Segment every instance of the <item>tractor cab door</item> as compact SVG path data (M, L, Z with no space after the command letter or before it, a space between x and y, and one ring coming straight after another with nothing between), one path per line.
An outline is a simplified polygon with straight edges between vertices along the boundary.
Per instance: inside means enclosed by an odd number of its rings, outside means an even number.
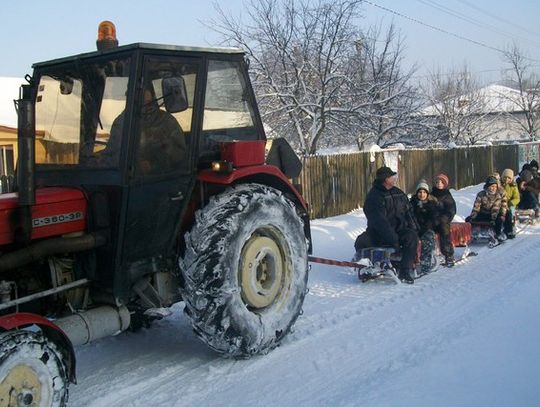
M197 132L194 108L194 102L201 65L197 58L178 58L159 56L146 56L143 65L143 75L133 116L132 131L132 146L129 190L127 196L127 208L126 223L124 229L122 262L124 267L138 261L152 257L167 256L173 248L175 240L175 234L179 228L181 213L189 196L195 177L193 159L193 135ZM131 282L138 277L131 275Z

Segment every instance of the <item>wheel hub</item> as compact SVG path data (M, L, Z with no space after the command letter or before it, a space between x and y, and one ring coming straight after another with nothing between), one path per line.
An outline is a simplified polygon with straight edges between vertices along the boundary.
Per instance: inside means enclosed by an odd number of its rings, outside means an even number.
M22 363L15 366L8 371L7 375L0 384L0 407L15 406L19 407L30 406L39 406L41 401L42 388L42 384L39 376L39 372L27 364ZM5 400L3 397L7 397Z
M242 298L247 305L256 308L263 308L271 305L280 292L282 284L283 266L283 258L280 250L275 241L268 237L262 236L252 236L246 243L242 252L242 260L240 270L240 282Z

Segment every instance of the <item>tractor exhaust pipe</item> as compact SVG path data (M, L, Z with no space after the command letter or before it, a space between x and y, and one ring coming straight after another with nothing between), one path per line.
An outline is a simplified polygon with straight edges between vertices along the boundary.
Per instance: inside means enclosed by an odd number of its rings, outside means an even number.
M100 338L117 335L129 327L131 318L129 310L124 305L118 308L110 306L103 306L82 312L78 312L70 316L59 319L54 322L66 335L74 346L83 345Z
M25 243L31 242L32 222L31 213L32 207L35 203L35 110L32 98L32 93L31 78L27 76L27 79L31 84L21 85L20 90L19 98L16 102L16 106L18 115L18 152L17 175L17 182L20 210L20 227L17 239Z

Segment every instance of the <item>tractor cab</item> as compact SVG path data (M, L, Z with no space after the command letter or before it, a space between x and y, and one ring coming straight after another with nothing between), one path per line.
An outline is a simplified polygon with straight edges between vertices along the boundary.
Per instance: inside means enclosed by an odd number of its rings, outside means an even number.
M96 279L114 287L115 297L128 295L127 288L151 267L172 265L166 264L180 230L182 216L196 183L197 172L220 158L220 146L223 142L236 140L265 140L264 134L249 82L243 53L235 49L212 49L142 44L134 44L36 64L31 82L35 106L35 178L37 187L71 186L83 189L89 200L89 231L106 228L111 230L109 243L99 250L107 251L107 256L97 256Z

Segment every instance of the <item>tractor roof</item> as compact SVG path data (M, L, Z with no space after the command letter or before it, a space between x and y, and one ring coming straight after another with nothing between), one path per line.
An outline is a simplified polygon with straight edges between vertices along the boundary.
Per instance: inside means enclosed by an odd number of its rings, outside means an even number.
M77 60L118 53L130 50L138 49L154 51L169 51L181 53L202 54L243 55L244 51L238 48L228 47L208 47L182 46L161 44L141 43L135 43L104 50L78 54L47 61L39 62L33 64L33 68Z

